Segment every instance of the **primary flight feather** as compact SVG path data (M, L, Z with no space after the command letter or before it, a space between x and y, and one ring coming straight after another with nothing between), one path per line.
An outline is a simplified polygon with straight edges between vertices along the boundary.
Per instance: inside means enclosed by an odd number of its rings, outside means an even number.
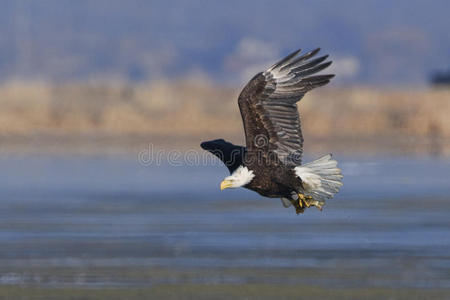
M229 169L230 175L221 182L221 189L243 187L255 191L263 196L274 198L281 198L283 204L286 208L292 204L298 213L303 212L307 207L314 206L321 209L327 199L332 198L342 185L342 175L336 161L331 158L331 154L322 157L312 162L302 165L303 141L300 120L296 103L309 91L317 87L327 84L334 75L315 75L330 65L331 61L326 61L329 55L315 57L321 49L316 49L299 56L301 50L297 50L281 60L265 71L254 76L241 92L238 99L238 103L243 121L246 141L246 147L234 145L221 139L203 142L200 147L219 157Z

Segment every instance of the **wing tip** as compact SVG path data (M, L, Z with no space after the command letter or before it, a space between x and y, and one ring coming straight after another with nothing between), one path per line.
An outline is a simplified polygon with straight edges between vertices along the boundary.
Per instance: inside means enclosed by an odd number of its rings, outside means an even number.
M334 61L328 61L322 64L323 65L323 69L325 69L329 67L333 62Z
M319 47L316 48L303 55L306 59L311 59L309 58L313 57L318 54L321 50L321 48Z
M300 48L295 51L291 53L285 57L283 58L273 65L268 69L266 70L269 72L279 67L288 62L298 55L302 50L301 48Z

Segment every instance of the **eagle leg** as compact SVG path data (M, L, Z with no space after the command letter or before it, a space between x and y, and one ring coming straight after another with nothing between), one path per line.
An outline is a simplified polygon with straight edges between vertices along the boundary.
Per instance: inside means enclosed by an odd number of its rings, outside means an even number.
M298 193L298 202L300 207L310 207L313 199L311 196L302 194L303 193Z
M288 198L291 202L296 211L296 215L297 214L303 213L306 207L304 207L302 202L301 201L299 197L300 194L293 192L292 193L290 198Z
M307 201L309 206L307 207L312 206L314 206L318 208L318 210L322 211L323 207L324 204L326 204L322 201L315 200L311 197L312 198L305 200Z
M309 207L313 206L317 207L320 211L322 211L324 203L323 201L320 201L313 199L313 197L309 195L305 195L301 193L298 193L298 205L301 209L301 212L303 212L305 208L309 208ZM297 206L296 209L297 213L299 213L297 210Z

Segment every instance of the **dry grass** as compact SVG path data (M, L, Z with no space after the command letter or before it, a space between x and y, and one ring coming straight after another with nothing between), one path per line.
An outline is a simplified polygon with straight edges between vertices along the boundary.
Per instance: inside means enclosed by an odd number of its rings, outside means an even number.
M74 139L88 144L94 141L101 143L116 140L118 144L155 141L163 146L175 145L194 146L202 139L222 137L243 143L242 124L236 100L240 88L214 86L189 80L176 82L155 82L145 85L103 84L76 84L54 85L39 83L10 83L0 86L0 142L5 145L32 140L37 144L39 139L46 143L59 138L58 146L63 147L66 142ZM368 88L352 88L346 89L324 88L308 94L301 102L299 108L302 118L304 134L312 142L342 142L347 145L357 145L370 141L371 146L382 148L390 141L403 141L410 147L427 145L425 149L447 153L450 136L450 90L417 89L387 90Z

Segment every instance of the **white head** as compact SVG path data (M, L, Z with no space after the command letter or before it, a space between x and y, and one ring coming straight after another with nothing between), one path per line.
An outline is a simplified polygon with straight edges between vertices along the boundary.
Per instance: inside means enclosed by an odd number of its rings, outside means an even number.
M221 190L228 188L236 188L241 187L251 182L251 181L254 177L255 176L252 170L250 170L246 167L241 165L229 176L224 179L221 183L220 188L221 186Z

